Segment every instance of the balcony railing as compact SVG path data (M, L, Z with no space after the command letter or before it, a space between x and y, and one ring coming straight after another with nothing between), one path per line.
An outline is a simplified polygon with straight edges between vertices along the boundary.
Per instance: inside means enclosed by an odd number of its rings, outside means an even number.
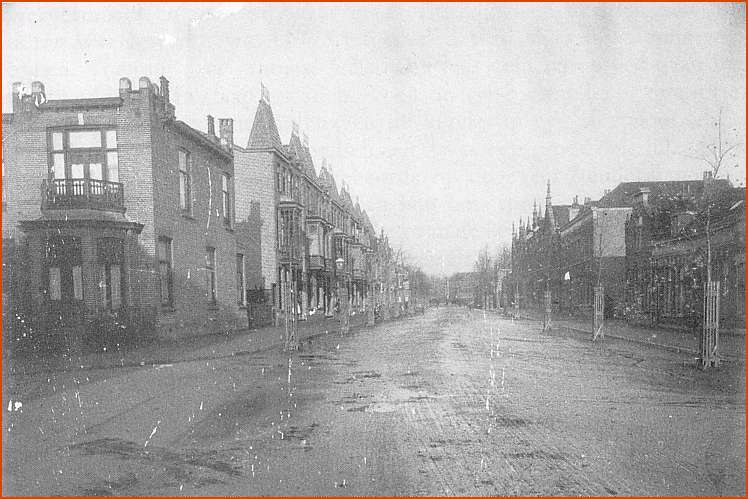
M324 270L325 260L323 256L319 255L309 255L309 270Z
M278 252L278 256L281 263L300 263L300 253L297 247L284 245L279 247Z
M42 209L48 210L69 209L91 209L125 212L123 185L119 183L100 180L82 178L80 179L64 179L44 180L42 186Z

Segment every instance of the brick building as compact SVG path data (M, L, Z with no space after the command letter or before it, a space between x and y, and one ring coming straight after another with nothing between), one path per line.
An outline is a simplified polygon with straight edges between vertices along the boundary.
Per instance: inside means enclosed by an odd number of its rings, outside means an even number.
M534 207L532 220L520 221L518 229L513 228L512 269L506 281L508 299L513 303L517 300L522 308L542 308L544 291L550 289L554 310L583 317L591 314L594 299L593 288L599 284L604 287L606 316L685 323L698 322L702 307L703 257L706 241L703 224L699 225L697 205L702 196L704 180L685 181L623 182L596 201L586 199L583 205L576 200L570 205L552 205L549 186L544 217ZM734 189L727 180L709 180L715 191L713 242L715 271L722 283L722 319L734 323L744 321L744 280L741 273L744 266L744 207L745 189Z
M60 337L113 318L134 334L139 330L174 336L234 328L247 318L240 310L246 271L236 263L245 259L249 242L237 237L234 219L234 172L232 150L215 136L213 121L209 116L208 133L201 132L176 119L169 95L169 82L162 76L157 86L144 76L133 90L130 79L120 78L118 96L50 101L41 82L33 82L30 93L20 84L13 84L13 113L3 114L3 235L4 279L3 312L28 329Z
M587 197L582 205L575 196L573 203L566 205L553 205L549 183L547 188L545 212L542 217L534 207L532 222L520 223L519 231L514 232L512 248L512 271L508 280L508 293L512 302L518 300L521 308L544 308L545 290L551 292L553 310L568 314L585 316L591 314L594 298L593 287L599 284L605 288L606 313L610 316L623 301L623 284L625 277L625 251L624 224L632 208L624 202L618 202L621 186L609 192L598 201L593 202Z
M290 312L303 320L315 315L333 316L340 291L358 310L368 307L366 300L373 286L374 265L387 265L382 259L374 257L378 244L375 232L366 212L354 203L346 186L337 187L336 181L324 162L317 174L306 137L300 137L298 126L294 123L288 144L282 144L267 90L263 85L246 148L233 143L237 191L236 208L239 221L250 215L251 206L259 206L259 225L261 229L260 278L257 284L271 306L276 321ZM342 269L335 268L338 259L343 263Z
M745 189L732 187L727 179L711 180L706 175L704 180L649 183L641 183L630 189L633 202L632 213L626 224L627 267L625 316L635 322L660 322L684 325L700 324L702 315L703 285L705 281L706 235L702 202L704 193L705 180L714 190L716 201L713 206L711 234L713 278L719 280L721 285L720 316L724 324L743 324L745 316L744 303L744 247Z

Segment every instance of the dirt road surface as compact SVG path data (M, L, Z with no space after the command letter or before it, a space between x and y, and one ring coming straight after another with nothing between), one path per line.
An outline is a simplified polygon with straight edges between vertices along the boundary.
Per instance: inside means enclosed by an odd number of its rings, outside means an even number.
M3 494L172 495L687 495L745 495L745 393L743 364L729 364L714 372L697 371L691 358L675 353L615 340L593 343L583 336L560 330L543 333L537 323L507 320L491 314L452 307L428 310L425 315L379 325L343 337L334 332L302 345L302 350L291 355L275 350L252 355L142 367L38 375L15 381L4 395Z

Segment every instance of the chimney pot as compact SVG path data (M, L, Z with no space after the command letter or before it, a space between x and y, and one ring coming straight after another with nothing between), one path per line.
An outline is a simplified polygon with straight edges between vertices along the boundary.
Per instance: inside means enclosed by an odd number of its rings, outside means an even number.
M222 142L225 142L230 148L233 147L233 118L224 118L219 120L219 134Z
M207 133L211 136L215 136L215 126L214 117L208 114L207 119Z
M640 205L644 206L648 206L648 196L651 190L647 187L641 187L635 195L635 202Z
M159 79L161 87L161 94L167 104L170 102L169 85L169 81L163 76L162 75Z
M39 93L44 94L45 92L45 88L43 83L39 81L33 81L32 84L32 94L36 94Z
M120 93L126 92L130 92L132 89L132 83L130 79L126 77L122 77L119 81L119 89Z
M22 82L12 82L12 109L14 113L21 112L21 106L22 98L21 93L23 85Z

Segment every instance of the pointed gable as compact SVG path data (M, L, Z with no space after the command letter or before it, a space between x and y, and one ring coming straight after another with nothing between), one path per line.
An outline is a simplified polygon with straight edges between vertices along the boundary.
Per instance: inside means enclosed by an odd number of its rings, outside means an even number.
M250 150L276 150L279 152L285 152L280 137L272 110L269 104L264 100L260 100L258 105L253 124L250 134L247 147Z
M297 162L301 165L303 161L303 147L299 138L297 134L292 133L288 144L286 147L290 159Z
M303 162L304 170L309 177L313 179L317 176L312 156L308 147L304 145L303 150Z

